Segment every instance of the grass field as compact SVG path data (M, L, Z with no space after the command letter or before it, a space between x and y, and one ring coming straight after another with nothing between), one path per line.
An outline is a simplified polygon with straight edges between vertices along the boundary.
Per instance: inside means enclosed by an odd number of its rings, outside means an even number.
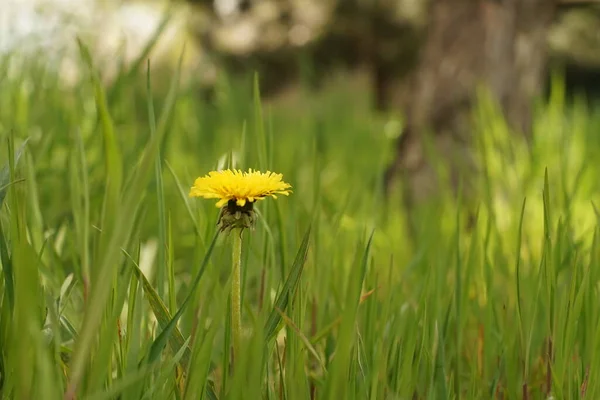
M7 399L291 399L567 399L600 397L600 256L597 206L600 186L600 117L580 101L567 103L558 80L548 102L538 105L530 154L524 141L512 134L484 97L474 119L477 124L480 194L476 226L469 232L461 227L465 208L445 195L415 210L419 226L417 240L409 240L398 195L384 201L380 179L394 148L390 134L399 121L369 112L368 97L343 85L321 93L302 92L292 105L264 105L256 85L221 79L214 102L204 101L191 85L178 83L178 74L161 77L161 89L152 91L145 65L123 72L118 82L103 86L93 73L77 87L62 87L54 74L34 63L15 69L9 57L0 63L1 190L0 283L0 394ZM242 258L242 351L231 362L231 236L216 234L217 209L214 201L188 198L193 179L215 169L231 167L279 171L293 187L293 194L257 203L260 217L255 230L244 234ZM82 48L82 65L93 64Z

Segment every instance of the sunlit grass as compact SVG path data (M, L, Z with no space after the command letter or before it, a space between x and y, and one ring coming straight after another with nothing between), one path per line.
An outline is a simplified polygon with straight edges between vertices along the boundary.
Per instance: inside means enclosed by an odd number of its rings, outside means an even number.
M139 63L136 72L124 71L117 87L102 85L94 69L77 87L63 87L56 77L37 64L0 76L0 128L4 169L0 175L1 229L0 391L3 398L159 399L238 398L440 398L545 398L551 393L556 398L597 398L600 388L595 376L600 373L598 214L598 115L581 102L567 104L558 81L548 102L537 109L531 152L522 138L511 133L492 105L483 98L473 118L478 130L479 189L477 223L468 231L461 223L468 210L443 195L421 215L417 242L408 239L399 198L382 199L381 176L394 148L385 131L386 117L374 114L345 87L301 95L293 106L263 105L258 85L222 78L214 101L205 101L193 88L178 83L178 73L166 77L168 90L152 91L152 68ZM230 288L231 237L216 234L217 209L213 203L188 198L193 179L215 169L229 167L279 171L293 185L295 195L257 204L260 217L252 234L244 235L242 261L242 352L231 364ZM82 46L82 66L94 65Z

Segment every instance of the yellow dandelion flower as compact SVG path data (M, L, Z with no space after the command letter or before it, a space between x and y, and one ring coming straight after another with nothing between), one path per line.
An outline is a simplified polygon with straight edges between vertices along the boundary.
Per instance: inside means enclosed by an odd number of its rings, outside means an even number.
M238 227L249 227L253 225L253 205L255 201L264 199L269 196L277 199L277 194L289 195L291 186L282 180L283 175L268 171L264 173L250 169L246 172L239 170L233 170L213 171L203 177L197 178L189 193L190 197L202 197L208 199L218 199L216 206L222 209L219 221L223 229Z
M247 201L251 203L257 200L261 200L268 196L276 198L276 194L289 195L291 185L282 181L282 175L269 171L264 173L250 169L247 173L237 170L212 171L207 175L203 177L197 178L192 187L190 193L190 197L201 197L209 199L220 199L215 205L220 208L232 200L235 200L237 206L244 207Z

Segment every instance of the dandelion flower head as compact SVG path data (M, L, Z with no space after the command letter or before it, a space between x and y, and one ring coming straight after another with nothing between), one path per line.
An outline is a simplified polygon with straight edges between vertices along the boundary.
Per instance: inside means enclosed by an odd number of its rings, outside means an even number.
M283 175L268 171L264 173L250 169L246 173L239 170L229 170L213 171L207 175L196 179L190 191L190 197L202 197L208 199L219 199L215 206L221 208L231 201L235 201L235 204L240 207L244 207L248 203L253 203L257 200L261 200L269 196L277 198L276 194L289 195L291 186L282 180Z

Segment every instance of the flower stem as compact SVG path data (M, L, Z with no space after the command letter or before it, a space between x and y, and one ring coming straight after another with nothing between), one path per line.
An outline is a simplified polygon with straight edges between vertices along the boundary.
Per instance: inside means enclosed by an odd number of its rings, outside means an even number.
M232 289L231 287L232 323L233 349L234 360L240 356L241 326L241 270L242 234L243 230L233 232L233 247L232 258L233 262L232 267Z

